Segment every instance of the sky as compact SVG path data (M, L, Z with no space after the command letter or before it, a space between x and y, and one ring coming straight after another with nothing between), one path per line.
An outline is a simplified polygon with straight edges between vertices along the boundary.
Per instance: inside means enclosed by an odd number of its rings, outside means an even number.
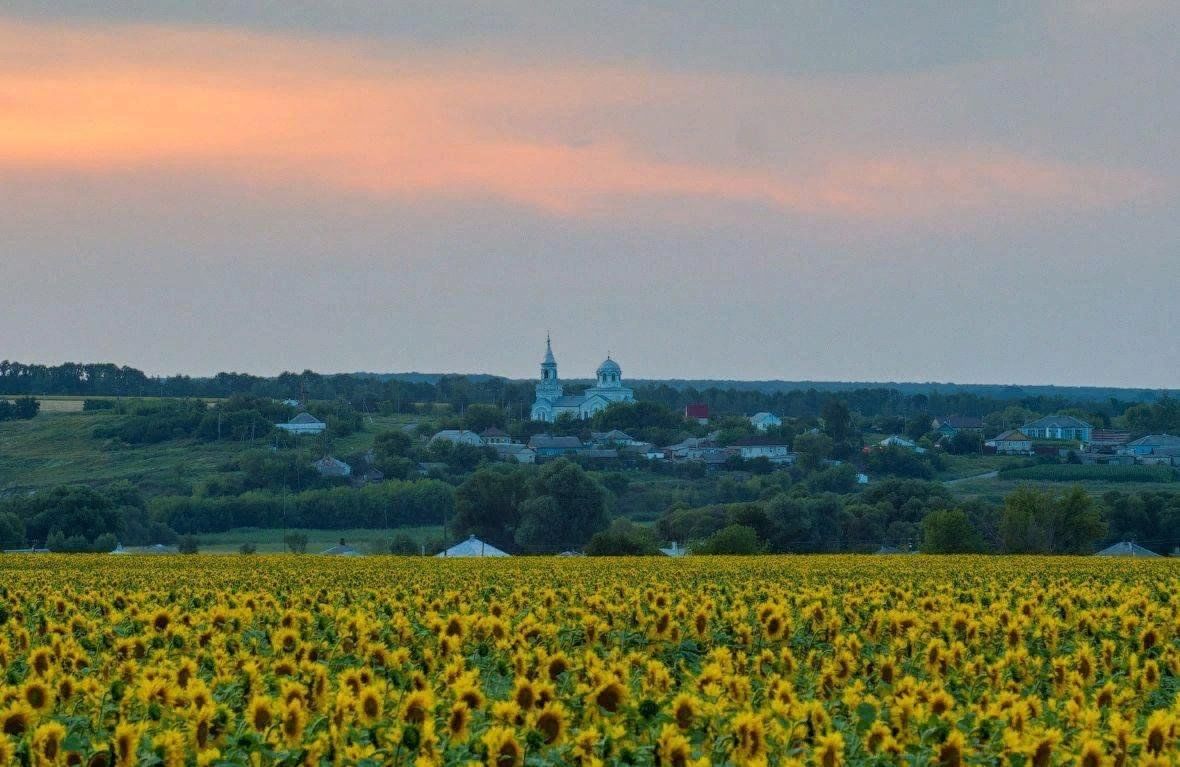
M300 370L474 372L535 378L549 331L563 377L588 378L609 350L627 377L892 381L1176 387L1180 361L1180 45L1180 6L1168 0L934 2L532 2L240 0L6 1L0 8L0 357L28 362L111 361L161 374Z

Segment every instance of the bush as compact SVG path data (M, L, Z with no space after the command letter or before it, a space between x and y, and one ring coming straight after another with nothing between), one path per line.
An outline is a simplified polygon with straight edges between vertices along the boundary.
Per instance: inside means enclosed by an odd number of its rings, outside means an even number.
M83 412L106 411L115 410L116 401L109 399L85 399L83 402Z
M0 421L11 420L26 420L34 418L40 410L40 402L32 397L20 397L10 402L6 400L0 400Z
M404 533L399 533L394 536L389 545L389 553L402 556L412 556L420 554L419 547L409 535Z
M198 541L192 534L181 536L178 543L178 547L179 553L187 555L194 555L198 553L199 548Z
M654 555L659 553L654 536L651 531L624 519L616 519L607 530L594 534L584 552L589 556L635 556Z
M239 545L239 550L242 555L254 555L257 551L257 545L252 542L246 542Z
M723 554L736 555L758 554L762 549L762 544L755 529L748 526L735 524L726 527L713 534L701 545L693 549L698 553L719 555Z
M283 539L284 543L290 552L295 553L302 554L306 552L308 544L308 535L301 533L287 533Z

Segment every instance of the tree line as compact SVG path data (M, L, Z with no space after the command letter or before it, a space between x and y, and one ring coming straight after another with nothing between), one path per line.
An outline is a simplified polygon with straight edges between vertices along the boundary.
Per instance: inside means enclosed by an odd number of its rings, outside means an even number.
M473 404L492 404L516 419L524 419L534 398L533 382L486 376L447 375L412 379L351 373L324 375L309 370L265 377L227 371L208 377L172 376L154 377L132 367L103 363L29 364L0 360L0 393L11 395L64 395L102 397L226 398L238 395L275 399L346 401L359 412L414 412L422 403L446 404L460 414ZM882 416L901 418L955 414L981 417L1013 406L1034 413L1052 413L1073 409L1099 426L1108 425L1113 418L1128 415L1128 422L1141 431L1180 431L1180 402L1165 395L1152 402L1140 402L1145 393L1127 390L1125 400L1115 395L1103 400L1062 393L1027 393L1018 388L985 387L986 393L959 390L946 392L932 386L929 392L913 392L914 383L902 389L883 386L853 388L835 392L812 387L787 390L724 382L702 388L657 382L636 383L636 397L681 412L687 403L705 402L714 413L747 414L764 411L797 418L819 417L824 405L835 398L866 419Z

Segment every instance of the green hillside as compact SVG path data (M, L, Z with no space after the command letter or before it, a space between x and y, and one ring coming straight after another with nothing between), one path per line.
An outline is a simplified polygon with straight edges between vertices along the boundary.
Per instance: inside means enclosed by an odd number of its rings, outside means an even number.
M171 440L148 445L125 445L115 440L94 438L95 427L115 424L128 417L107 412L43 412L32 420L0 422L0 496L66 484L84 484L97 487L119 480L128 480L146 496L189 493L191 487L219 473L219 469L243 451L265 446L268 440L206 442L190 439ZM362 430L334 441L331 450L339 455L362 452L371 446L374 436L381 431L403 427L412 420L404 416L375 416L365 420Z

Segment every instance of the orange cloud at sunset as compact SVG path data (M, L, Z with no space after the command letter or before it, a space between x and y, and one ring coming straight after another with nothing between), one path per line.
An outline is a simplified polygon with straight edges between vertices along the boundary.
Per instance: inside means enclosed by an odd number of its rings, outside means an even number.
M869 146L801 142L793 154L757 162L727 162L705 152L664 152L664 147L621 130L598 129L583 138L575 128L601 109L648 120L697 97L699 118L725 125L726 105L709 110L710 95L741 91L741 75L704 77L570 63L542 71L487 62L479 69L418 51L195 28L184 29L105 26L62 28L0 21L0 182L6 171L64 170L91 174L140 169L210 172L238 184L284 187L294 185L390 199L492 197L562 215L595 215L643 198L692 198L747 203L818 216L910 220L960 212L1102 206L1152 194L1160 183L1141 172L1032 158L992 145L919 146L901 140ZM758 91L789 91L797 82L758 82L747 108L758 110ZM767 121L790 131L789 121L767 114Z

